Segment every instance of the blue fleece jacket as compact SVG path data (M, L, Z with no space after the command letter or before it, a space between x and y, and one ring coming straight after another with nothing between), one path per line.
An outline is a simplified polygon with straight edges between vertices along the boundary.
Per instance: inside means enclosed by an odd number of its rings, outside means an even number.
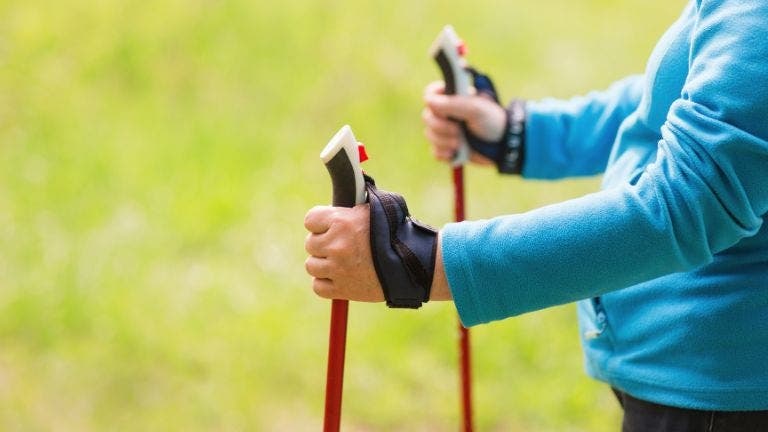
M724 410L768 410L768 223L768 71L768 2L760 0L693 0L655 47L644 74L623 79L604 91L565 101L549 100L529 102L524 177L550 179L604 173L603 191L522 214L448 225L442 231L442 252L448 281L463 324L470 326L578 300L578 311L588 374L642 399L679 407Z

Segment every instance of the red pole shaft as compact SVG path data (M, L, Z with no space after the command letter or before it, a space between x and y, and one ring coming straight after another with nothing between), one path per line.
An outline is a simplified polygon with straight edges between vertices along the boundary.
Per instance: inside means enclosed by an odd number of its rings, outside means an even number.
M323 432L338 432L340 428L343 383L348 311L348 300L332 300L327 374L324 425Z
M453 168L454 202L454 213L456 222L460 222L465 219L464 190L464 183L463 166L457 166Z
M460 323L458 323L459 333L459 355L461 386L461 399L463 422L463 432L469 432L473 431L472 390L471 385L471 362L470 339L469 330ZM454 202L455 221L460 222L465 219L464 188L463 166L457 166L453 168Z
M460 321L458 324L459 332L460 358L461 380L462 402L463 424L463 431L468 432L473 431L472 399L470 359L470 339L469 330L461 325Z

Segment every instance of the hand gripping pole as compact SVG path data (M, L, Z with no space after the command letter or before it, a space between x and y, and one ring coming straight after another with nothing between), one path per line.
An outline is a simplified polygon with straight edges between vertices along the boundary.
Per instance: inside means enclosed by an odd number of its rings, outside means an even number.
M332 200L333 206L346 207L352 207L365 201L365 185L360 165L360 159L358 145L350 127L345 125L333 136L321 153L320 157L327 169L331 178L333 195ZM344 370L348 308L348 300L333 299L331 311L324 419L324 432L337 432L340 428Z
M445 26L430 49L430 54L438 65L443 75L445 86L444 90L445 94L467 95L470 93L471 73L467 71L464 56L467 49L451 26ZM461 401L463 424L463 431L468 432L473 431L473 412L472 407L470 347L469 331L459 321L458 325L459 335L459 355L461 386ZM457 152L453 159L452 175L454 192L454 206L455 220L459 222L464 220L464 175L463 164L469 159L469 149L465 143Z

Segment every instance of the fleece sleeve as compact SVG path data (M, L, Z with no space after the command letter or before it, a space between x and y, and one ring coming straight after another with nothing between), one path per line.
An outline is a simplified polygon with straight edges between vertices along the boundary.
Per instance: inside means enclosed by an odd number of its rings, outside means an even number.
M647 166L635 184L626 183L591 195L524 213L490 220L447 225L443 232L442 251L447 278L463 324L474 325L605 293L671 273L690 270L712 261L713 255L758 232L768 208L768 140L768 2L760 0L701 0L697 5L697 18L693 29L686 81L680 96L670 107L655 161Z
M636 109L641 98L643 87L642 75L633 75L615 83L606 90L592 92L584 96L575 97L568 100L548 99L527 102L526 141L526 153L522 176L529 178L550 179L600 174L605 170L610 151L619 127L626 117Z

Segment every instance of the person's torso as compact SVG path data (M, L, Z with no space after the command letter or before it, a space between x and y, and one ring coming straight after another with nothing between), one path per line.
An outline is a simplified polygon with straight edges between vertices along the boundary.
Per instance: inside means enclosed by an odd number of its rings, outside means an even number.
M757 395L768 395L768 225L768 215L764 215L762 228L755 236L744 239L728 249L715 254L712 262L690 272L673 274L593 299L579 302L579 317L589 372L598 378L627 387L638 386L636 391L649 391L648 397L660 403L724 409L768 409L768 400L754 400ZM623 183L636 181L645 167L655 159L662 128L671 104L679 98L688 73L690 42L695 21L696 5L693 0L658 43L647 64L645 90L637 110L623 122L616 139L603 182L604 189Z

